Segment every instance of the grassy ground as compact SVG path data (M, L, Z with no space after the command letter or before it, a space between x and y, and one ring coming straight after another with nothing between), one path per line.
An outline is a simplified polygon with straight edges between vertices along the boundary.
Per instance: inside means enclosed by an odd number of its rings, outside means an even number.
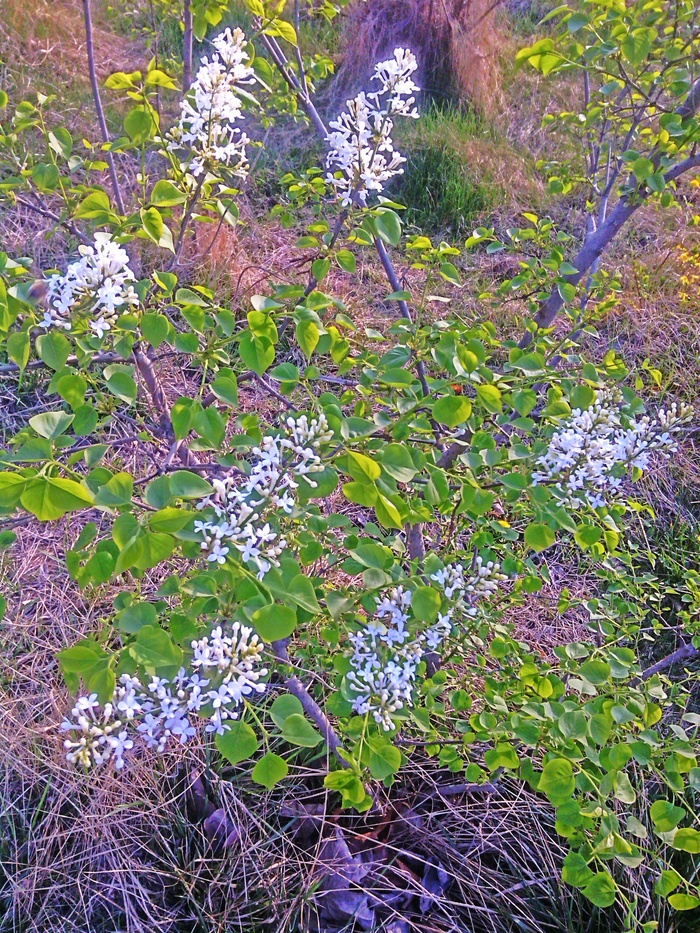
M390 835L372 818L346 818L333 811L320 787L325 761L307 759L297 782L268 795L253 790L242 771L213 769L206 743L183 759L142 757L130 769L129 780L107 772L86 780L66 764L54 729L69 702L55 663L55 652L99 628L115 592L93 597L79 591L65 573L63 555L78 530L65 522L48 527L29 522L19 528L19 543L0 565L10 611L0 627L0 933L249 933L316 929L324 846L340 835L371 852L383 845L382 864L362 882L369 898L398 885L405 899L382 927L388 933L410 930L553 933L614 933L619 921L589 910L557 881L564 852L551 809L527 791L505 785L499 796L486 798L437 793L447 776L429 759L417 761L393 807ZM508 64L517 36L534 28L527 11L502 29L503 105L489 111L440 106L401 133L399 144L409 161L393 196L412 205L406 222L433 236L460 239L478 222L506 229L527 209L550 212L565 228L580 234L581 217L570 203L549 201L534 165L552 143L539 127L539 116L575 92L511 70ZM620 303L602 320L594 355L612 346L626 358L651 395L694 401L700 377L700 320L697 289L700 259L692 221L698 188L684 186L685 207L669 214L645 209L608 261L622 272ZM184 269L224 294L239 308L268 281L303 280L302 253L293 246L297 231L282 231L268 213L279 195L278 172L292 158L301 168L319 155L300 130L275 138L243 198L243 225L212 240L209 228L199 229ZM1 82L15 100L37 90L58 95L52 106L76 133L94 130L78 0L5 0L0 16ZM638 492L660 516L645 528L668 575L697 560L700 483L694 433L690 433L678 457L647 479ZM156 51L166 65L178 57L180 36L172 17L144 2L128 15L117 5L98 4L97 56L100 74L143 66ZM518 635L543 652L580 636L587 618L582 610L560 612L559 597L566 588L582 599L595 592L595 581L583 576L564 552L552 560L552 584L518 612ZM326 283L360 328L384 328L392 313L376 260L363 253L355 276L334 272ZM454 313L466 316L492 314L501 330L519 335L523 309L516 304L491 311L473 296L509 273L488 258L471 256L465 263L466 288L449 292ZM2 248L33 257L37 269L56 264L66 255L67 243L60 235L47 242L36 218L14 212L0 218ZM20 396L12 382L0 386L0 429L12 432L18 417L40 401L41 384L25 386ZM302 37L311 46L338 58L343 43L339 28L303 26ZM438 859L448 877L429 910L420 908L432 860ZM677 927L662 915L663 933L692 933L692 921ZM167 379L173 399L186 387L181 372ZM236 7L226 23L246 25L245 15ZM250 393L243 402L256 409L262 398ZM649 369L662 373L657 387Z

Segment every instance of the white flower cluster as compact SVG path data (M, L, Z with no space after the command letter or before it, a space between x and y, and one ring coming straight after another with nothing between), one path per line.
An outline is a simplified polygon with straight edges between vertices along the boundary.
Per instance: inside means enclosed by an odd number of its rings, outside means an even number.
M630 467L648 468L653 451L667 458L676 447L672 433L691 417L691 409L673 403L669 410L660 410L656 417L626 417L622 411L623 399L618 390L600 390L594 403L587 409L574 409L563 425L551 438L548 449L536 462L544 469L532 473L533 484L553 484L565 504L576 509L587 503L593 508L606 506L606 494L615 495L620 489Z
M61 728L76 735L63 741L68 761L88 768L114 760L117 770L124 766L124 753L133 748L135 738L162 754L171 738L182 744L197 733L190 715L196 714L207 720L206 731L220 734L230 728L226 720L236 719L245 697L266 690L261 678L268 674L267 668L259 667L264 646L252 629L235 622L227 633L220 624L207 636L192 642L194 673L181 668L173 680L154 676L144 687L138 677L123 674L117 685L111 702L101 706L96 693L79 697L72 711L73 719L65 718Z
M415 105L415 93L420 91L410 76L417 70L417 60L411 50L396 48L392 59L376 64L372 80L379 81L379 90L368 93L361 92L353 99L346 102L347 110L329 124L332 130L327 137L330 149L327 157L328 179L346 207L355 200L365 204L369 192L381 192L389 179L403 172L404 157L394 149L392 137L395 116L420 117Z
M64 275L56 274L47 279L47 299L48 307L40 324L43 328L59 327L69 331L72 326L72 314L76 311L89 314L93 319L88 322L91 329L100 339L110 329L116 318L130 306L138 305L139 299L131 283L136 279L129 266L129 257L125 250L111 239L111 233L97 232L94 237L94 245L80 245L81 258L69 265Z
M296 503L294 492L298 487L298 479L303 477L311 487L317 486L311 475L325 469L318 449L333 438L325 414L310 419L305 415L287 418L288 435L276 437L271 435L263 437L260 447L253 448L252 453L255 458L249 475L241 482L240 472L212 482L217 492L201 502L199 508L212 508L216 520L195 521L194 530L202 535L202 547L209 561L224 564L233 547L240 552L242 560L254 564L261 579L273 565L277 565L279 556L288 545L278 529L280 515L291 515Z
M245 50L246 38L241 30L228 28L213 40L215 51L210 60L203 58L194 82L182 103L179 125L170 133L174 147L186 146L191 151L191 160L187 167L194 177L223 164L236 174L244 178L248 169L246 146L250 140L240 128L234 125L241 117L242 103L236 92L237 86L255 81L254 71L246 63L250 58Z
M477 611L477 599L493 595L499 582L507 578L500 571L500 565L477 556L474 563L475 570L469 576L461 563L450 564L431 576L431 580L438 583L451 605L445 613L438 613L437 621L431 627L409 626L412 592L399 585L377 603L376 620L371 620L359 631L349 635L353 651L349 658L352 669L347 675L347 680L354 693L353 710L360 715L371 714L377 723L387 732L395 727L393 714L412 703L419 663L427 653L437 651L452 629L454 617L461 613L472 617Z
M490 597L497 591L499 583L506 580L507 576L501 572L501 564L490 560L486 561L477 554L469 571L460 563L449 564L431 576L432 580L441 586L446 597L452 601L452 605L444 616L438 618L451 621L455 614L475 617L478 612L477 604L480 599Z

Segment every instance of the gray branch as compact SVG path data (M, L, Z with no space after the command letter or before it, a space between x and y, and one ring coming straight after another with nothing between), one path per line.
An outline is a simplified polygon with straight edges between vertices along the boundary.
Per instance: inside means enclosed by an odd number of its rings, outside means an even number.
M94 52L93 30L91 14L90 0L83 0L87 55L89 71L95 107L104 145L109 146L111 141L101 100L99 85L96 72ZM106 149L106 155L113 187L115 200L120 214L124 216L125 212L113 155L110 149Z

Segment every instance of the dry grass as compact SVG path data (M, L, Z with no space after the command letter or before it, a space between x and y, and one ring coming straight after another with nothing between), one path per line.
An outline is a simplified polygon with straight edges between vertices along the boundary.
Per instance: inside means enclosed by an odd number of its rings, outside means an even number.
M484 111L493 110L500 98L499 63L498 55L499 29L490 0L445 0L375 0L371 3L355 2L346 21L344 48L352 50L352 55L345 57L334 84L333 95L336 103L367 85L375 63L389 57L397 46L409 47L416 55L419 63L418 83L431 97L465 98Z
M52 109L68 120L68 129L79 129L85 126L81 104L89 93L82 5L81 0L4 0L0 20L0 57L5 63L6 88L16 100L38 91L58 94ZM135 70L143 56L143 46L115 35L98 9L94 32L95 53L98 75L101 79L118 70Z

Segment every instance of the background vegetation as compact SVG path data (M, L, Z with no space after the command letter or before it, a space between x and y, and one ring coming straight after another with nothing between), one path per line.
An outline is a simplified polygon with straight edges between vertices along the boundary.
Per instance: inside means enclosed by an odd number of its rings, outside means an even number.
M67 764L56 728L70 702L56 659L60 651L104 627L120 597L120 583L82 590L64 564L84 522L70 515L48 525L23 515L6 526L17 537L0 555L6 610L0 627L0 933L33 931L207 933L346 929L598 933L639 929L686 933L700 928L699 911L673 912L653 889L656 878L621 869L617 878L625 903L608 911L559 881L567 847L550 800L513 779L501 778L496 794L473 792L451 773L449 758L418 747L396 789L383 791L382 807L363 815L337 807L322 786L328 763L321 754L268 793L252 782L245 766L213 764L210 745L197 737L184 759L177 751L133 761L127 778L111 770L85 776ZM580 169L581 153L566 135L541 128L542 115L577 109L581 87L566 74L548 81L535 70L514 69L516 51L550 34L546 4L445 4L438 26L421 18L425 3L369 0L369 14L355 4L334 19L304 17L299 33L302 50L332 58L338 73L320 81L320 112L327 118L363 84L374 62L401 43L412 45L424 64L422 119L397 131L397 145L407 157L406 171L387 193L406 206L405 231L461 243L478 226L505 240L507 230L524 225L523 210L548 217L577 243L585 230L585 207L576 184L564 192L549 188L544 163L559 162ZM548 582L509 611L515 634L544 664L556 658L555 648L586 639L600 619L641 616L643 667L675 651L697 620L700 498L696 426L690 425L674 458L655 465L635 487L636 512L628 544L635 563L613 585L578 548L559 543L541 555ZM666 211L653 202L642 206L606 256L605 269L616 286L595 317L596 330L580 335L583 351L598 363L613 348L629 365L628 384L658 406L672 399L695 404L700 376L700 208L700 176L691 174L679 184L676 206ZM299 120L287 115L266 129L255 170L241 188L239 226L196 224L180 258L180 277L207 286L237 310L272 282L305 281L310 252L296 245L314 208L286 226L284 172L300 173L319 161L320 147ZM77 138L97 138L81 10L78 0L6 0L0 13L0 83L13 107L23 98L52 94L44 112ZM105 3L95 2L95 56L101 81L115 71L145 70L150 60L169 73L182 67L180 15L167 0ZM458 259L461 282L446 282L439 297L451 299L451 314L466 328L487 317L500 338L521 333L530 309L520 295L498 298L500 285L518 273L518 261L510 252L466 252ZM355 325L354 347L367 352L395 319L380 262L364 251L353 276L335 268L323 283ZM0 246L12 258L31 257L33 271L65 267L74 252L70 233L27 205L1 201ZM44 404L49 380L38 370L0 371L0 427L5 445ZM196 390L196 376L164 354L157 368L169 403ZM239 385L240 413L275 414L280 402L254 381ZM686 711L698 713L698 663L691 659L672 685ZM252 16L243 3L222 3L220 24L251 29ZM145 469L137 439L118 448L121 470ZM109 96L106 118L112 135L119 135L128 101ZM164 580L157 567L140 575L140 596L152 598ZM177 119L177 95L163 88L158 99L164 121ZM421 278L408 259L401 263L402 285L411 289ZM679 854L678 867L698 883L697 857ZM139 165L122 161L126 190L137 189ZM328 897L337 888L352 888L353 902ZM289 348L288 362L302 363L299 348ZM340 508L353 519L359 509L346 502ZM195 43L195 61L206 52L206 43Z

